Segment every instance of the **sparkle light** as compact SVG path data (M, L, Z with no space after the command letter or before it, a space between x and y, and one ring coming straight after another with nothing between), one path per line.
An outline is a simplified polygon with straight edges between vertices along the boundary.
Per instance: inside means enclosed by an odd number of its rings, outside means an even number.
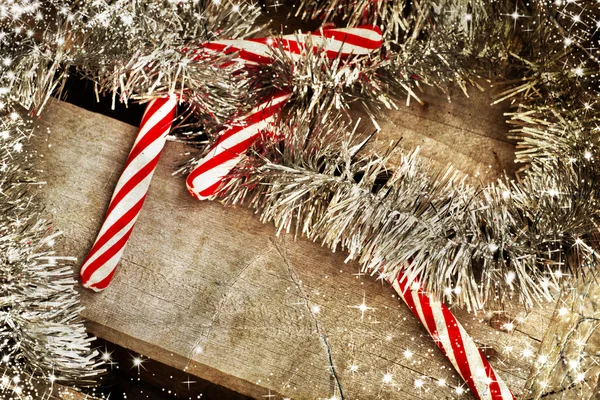
M563 276L563 272L559 269L557 269L554 273L554 274L556 278L561 279Z
M516 277L516 275L514 271L509 271L506 275L506 281L508 285L512 284Z
M574 360L569 360L568 363L569 367L574 370L578 368L580 364L581 363L577 360L573 359Z
M383 377L383 383L388 384L392 382L393 378L392 374L388 373L385 373Z
M561 307L558 312L559 316L563 316L567 315L568 311L567 308L563 307Z
M358 309L361 313L361 322L364 318L364 315L366 311L370 310L374 310L376 309L367 306L365 300L366 302L366 296L363 292L363 300L361 304L356 306L349 306L350 308L354 308Z

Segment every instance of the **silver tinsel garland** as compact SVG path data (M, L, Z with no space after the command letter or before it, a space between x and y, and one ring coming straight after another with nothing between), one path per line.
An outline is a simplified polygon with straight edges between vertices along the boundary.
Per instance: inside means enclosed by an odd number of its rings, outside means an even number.
M0 178L0 289L0 370L6 379L0 382L0 395L7 394L11 398L33 399L42 398L41 390L51 390L43 387L54 383L71 384L91 384L102 370L97 359L97 352L91 349L92 338L87 335L83 322L79 315L82 309L76 289L77 282L73 270L73 258L57 256L53 248L57 235L51 228L51 221L43 214L43 207L33 194L39 183L33 175L37 155L27 150L27 143L31 134L31 125L8 105L4 105L4 109L0 113Z

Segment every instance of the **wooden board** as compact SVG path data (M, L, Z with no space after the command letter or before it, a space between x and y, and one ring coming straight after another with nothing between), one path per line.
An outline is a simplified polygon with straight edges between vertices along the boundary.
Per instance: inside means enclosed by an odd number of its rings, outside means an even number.
M417 321L386 284L359 273L359 265L345 262L345 253L334 254L317 244L287 236L277 237L273 226L261 224L251 211L241 208L225 208L218 203L198 202L187 194L183 178L171 175L192 149L181 144L168 143L161 159L145 205L111 286L100 294L83 291L84 315L93 334L195 375L256 398L289 398L300 399L331 398L342 390L345 399L436 399L457 398L455 387L464 384ZM40 193L59 230L65 232L60 251L82 260L93 243L115 185L136 134L136 128L70 105L52 100L40 121L34 146L39 150L42 176L47 183ZM442 165L447 161L462 163L466 172L491 171L490 176L511 168L512 146L498 134L505 131L501 109L490 109L486 96L478 100L466 100L460 105L434 99L435 107L424 109L413 106L392 113L379 137L382 141L403 136L409 145L423 144L423 153ZM552 310L537 309L526 313L519 305L511 305L505 310L489 310L476 316L456 309L458 318L491 356L491 361L516 394L521 395ZM503 331L503 321L517 321L515 331ZM364 302L370 308L362 315L357 306ZM422 389L413 384L418 378L426 381ZM392 383L383 383L384 374L392 374ZM489 169L487 160L498 160ZM435 384L442 378L448 386Z
M538 352L549 361L534 364L526 390L531 393L533 398L566 399L600 399L600 307L598 301L600 297L600 285L593 281L564 290L559 300L552 323L545 332L543 343Z

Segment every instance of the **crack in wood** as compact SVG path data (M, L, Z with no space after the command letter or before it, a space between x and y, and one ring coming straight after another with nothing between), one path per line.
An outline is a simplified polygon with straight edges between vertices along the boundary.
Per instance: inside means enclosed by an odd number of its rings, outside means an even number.
M539 339L524 331L518 328L514 328L514 331L518 332L528 337L532 340L538 343L540 343L543 341Z
M229 299L234 287L246 270L274 249L271 246L256 256L240 269L239 271L227 285L227 289L225 293L221 298L218 303L207 327L205 327L205 331L200 338L191 349L187 358L188 360L184 370L186 372L193 360L193 356L201 344L205 342L208 338L216 321L217 321L226 303Z
M592 400L600 400L600 376L599 374L597 382L595 387L591 398L589 399Z
M535 399L541 399L545 398L549 396L561 394L562 393L564 397L565 392L575 389L582 386L587 381L583 381L579 384L572 384L563 388L544 393L542 394L538 397Z
M379 354L374 354L375 356L388 362L399 366L403 368L405 368L421 376L430 378L436 381L438 381L438 379L430 375L418 370L411 367L396 360L391 359Z
M311 306L309 297L305 292L302 283L298 278L291 265L285 251L278 243L271 239L270 240L272 244L279 254L284 262L287 271L290 278L300 293L300 297L304 300L304 304L307 308L308 312L312 319L317 333L326 350L330 374L334 384L333 391L333 397L339 396L341 400L345 399L341 383L336 370L333 359L331 348L328 342L326 334L321 326L320 322Z

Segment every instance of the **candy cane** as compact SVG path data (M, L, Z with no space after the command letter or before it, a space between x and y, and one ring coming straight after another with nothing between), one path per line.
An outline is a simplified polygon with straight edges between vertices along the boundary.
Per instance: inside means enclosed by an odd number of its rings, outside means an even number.
M188 176L186 182L189 192L197 199L204 200L216 193L223 180L227 175L238 163L257 138L272 122L277 112L283 107L290 96L289 94L280 94L261 104L244 117L234 121L231 126L223 131L215 144Z
M286 35L280 38L262 38L256 39L222 40L207 43L194 52L195 57L203 57L205 51L228 54L237 53L236 60L248 64L271 63L274 48L281 47L290 57L297 58L307 50L308 37L311 37L312 51L320 51L329 58L344 57L352 55L366 55L380 48L382 41L382 35L380 29L374 26L362 26L356 28L322 29L310 34ZM186 182L189 192L198 199L203 200L216 194L221 184L227 175L243 157L244 153L251 147L261 130L265 129L289 98L289 94L279 94L260 105L245 116L235 121L230 128L223 131L216 144L189 175Z
M223 54L239 53L236 57L237 61L249 64L265 64L272 61L273 50L279 47L289 56L294 59L298 59L307 49L308 37L312 45L312 51L320 51L328 58L346 57L353 55L367 55L379 49L383 43L381 30L375 26L361 26L354 28L346 28L322 29L309 34L287 35L277 38L262 38L212 41L205 44L199 49L195 50L196 57L202 57L205 51Z
M177 97L172 95L164 98L158 98L149 103L142 120L136 140L126 162L124 170L115 189L101 229L93 246L82 266L80 272L82 284L86 287L99 292L107 287L113 275L142 207L154 172L175 116Z
M171 96L150 102L146 110L137 138L115 190L102 227L94 245L83 264L80 273L83 285L96 291L102 290L108 286L142 207L154 171L175 115L176 97ZM246 117L235 121L230 128L225 130L212 150L187 180L190 191L200 199L209 196L216 190L227 173L234 167L262 130L268 126L290 95L281 94L258 106ZM364 54L381 45L381 32L374 26L348 29L327 29L310 34L316 38L313 48L320 46L329 57L335 55ZM307 47L292 34L280 39L225 40L206 43L200 48L207 51L231 53L241 51L237 61L251 63L259 60L267 62L267 53L273 45L281 46L292 56L297 56Z
M392 286L406 304L427 330L436 343L479 400L515 400L514 396L505 383L495 372L486 358L479 350L475 342L468 334L448 308L440 301L434 299L425 293L417 280L413 281L409 287L407 277L401 272L396 280L392 281Z
M250 148L256 139L270 124L289 98L290 94L280 94L254 108L248 115L233 122L231 126L221 133L216 143L190 174L187 178L186 183L191 194L198 199L203 200L215 194L223 180L243 157L245 152Z

